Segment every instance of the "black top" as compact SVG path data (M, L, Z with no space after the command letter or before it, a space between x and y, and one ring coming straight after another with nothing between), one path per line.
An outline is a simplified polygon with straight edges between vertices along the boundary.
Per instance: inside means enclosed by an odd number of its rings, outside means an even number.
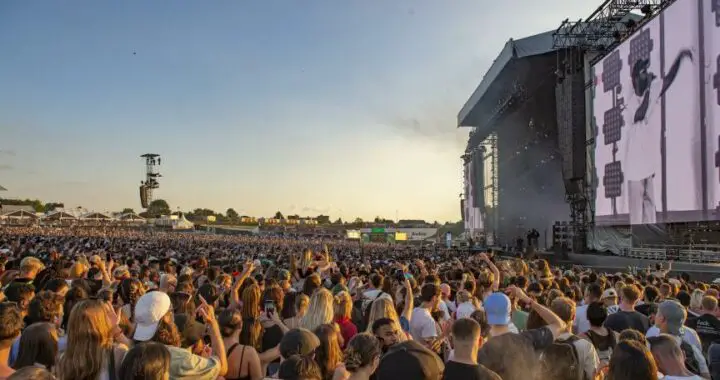
M642 333L646 333L650 327L648 317L636 311L628 312L622 311L618 311L608 316L604 324L605 327L613 331L620 333L627 329L634 329Z
M502 380L499 375L480 364L474 365L450 361L445 364L445 370L443 376L443 380Z
M720 343L720 320L716 317L710 314L705 314L695 318L688 319L687 326L695 330L700 338L703 347L703 352L706 353L712 343Z

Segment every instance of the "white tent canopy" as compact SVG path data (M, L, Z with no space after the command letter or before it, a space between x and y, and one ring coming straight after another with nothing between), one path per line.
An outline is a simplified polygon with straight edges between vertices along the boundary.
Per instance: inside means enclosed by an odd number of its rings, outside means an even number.
M77 218L74 216L64 211L56 211L49 214L44 217L45 220L74 220Z
M2 215L3 220L4 219L36 219L37 215L33 213L28 212L24 210L19 210L11 212Z
M91 212L87 214L86 214L81 217L81 219L86 220L109 220L113 219L109 216L105 214L98 212Z
M146 219L134 213L127 213L120 215L118 219L124 221L143 221Z

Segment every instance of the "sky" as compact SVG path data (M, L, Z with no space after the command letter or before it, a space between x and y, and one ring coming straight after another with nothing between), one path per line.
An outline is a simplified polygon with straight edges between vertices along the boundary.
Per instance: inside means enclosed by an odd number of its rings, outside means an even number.
M7 198L36 198L99 211L140 210L138 187L145 171L141 153L162 154L160 187L153 197L164 199L175 209L208 208L222 212L231 207L243 215L270 216L276 213L356 218L418 219L452 221L461 219L459 197L462 190L462 155L469 130L457 127L456 116L508 39L519 38L557 28L562 20L586 17L600 1L554 0L451 0L337 0L141 1L67 1L35 2L8 0L0 2L0 184L10 190L0 195Z

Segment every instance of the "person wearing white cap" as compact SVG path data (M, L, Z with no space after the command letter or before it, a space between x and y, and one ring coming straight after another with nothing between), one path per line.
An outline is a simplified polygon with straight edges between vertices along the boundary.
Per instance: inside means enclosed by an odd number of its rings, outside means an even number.
M201 298L202 303L197 312L202 316L205 322L209 327L209 334L214 355L209 358L204 358L180 347L180 335L174 323L171 300L167 294L157 291L152 291L142 296L138 301L135 307L135 317L136 327L133 338L136 342L154 341L165 344L171 353L170 378L175 379L214 379L226 375L228 367L224 344L220 332L218 323L216 319L213 307L209 305Z

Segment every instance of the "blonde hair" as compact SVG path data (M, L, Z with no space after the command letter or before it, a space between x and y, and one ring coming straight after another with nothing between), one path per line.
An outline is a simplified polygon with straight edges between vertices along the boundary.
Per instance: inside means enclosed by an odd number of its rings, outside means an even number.
M261 293L259 286L256 284L251 284L242 291L242 305L241 312L242 318L249 322L242 325L242 330L245 334L241 333L241 343L245 345L251 346L260 351L262 347L262 341L263 329L261 323L259 322Z
M365 332L371 334L372 334L372 326L376 320L387 318L392 320L394 325L393 327L399 331L402 331L397 312L391 300L385 297L380 297L372 302L369 314L367 327ZM406 341L406 335L403 333L398 336L400 342Z
M302 318L300 322L300 327L313 331L320 326L324 324L329 324L333 323L334 310L333 309L333 298L331 293L325 288L320 288L314 293L310 299L308 310Z
M33 271L37 272L42 271L45 267L45 266L40 259L31 256L29 256L22 259L20 265L21 271L28 273Z
M352 309L353 306L351 297L346 291L342 291L334 297L334 315L336 319L346 319L351 317Z
M113 342L113 334L105 304L98 300L84 300L73 307L68 323L67 336L67 349L60 359L57 367L58 377L62 379L87 380L96 380L105 367L107 355L112 354Z
M70 271L70 278L74 279L78 279L83 278L85 274L88 270L88 267L84 264L78 261L77 261L71 266Z
M695 289L691 294L691 296L689 308L692 310L701 310L702 308L702 302L705 295L705 292L700 289Z

